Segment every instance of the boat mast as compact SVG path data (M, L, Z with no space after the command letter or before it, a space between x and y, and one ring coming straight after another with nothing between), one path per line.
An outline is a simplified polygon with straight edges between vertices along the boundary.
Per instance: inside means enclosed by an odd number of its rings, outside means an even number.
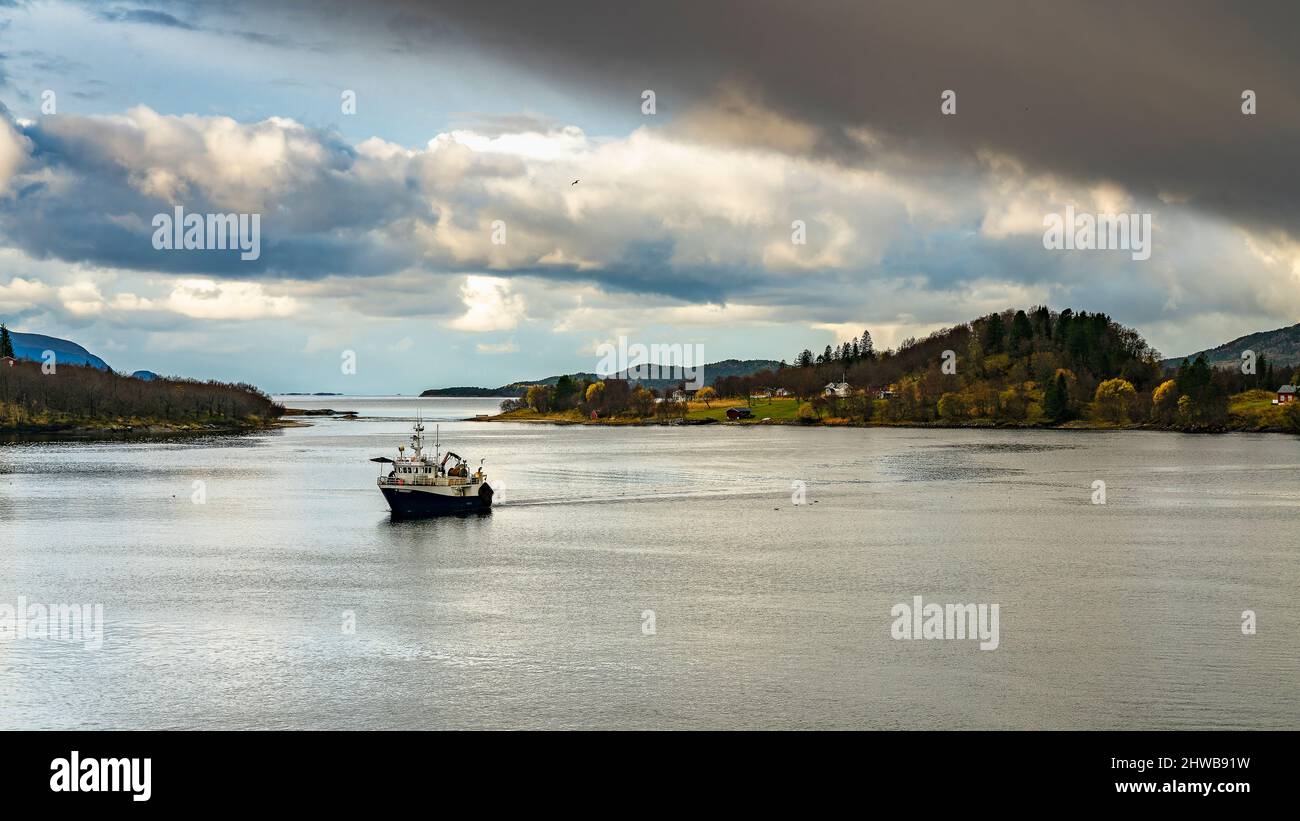
M411 438L413 454L416 461L420 460L422 452L422 434L424 427L419 414L417 410L417 419L413 428L413 433Z

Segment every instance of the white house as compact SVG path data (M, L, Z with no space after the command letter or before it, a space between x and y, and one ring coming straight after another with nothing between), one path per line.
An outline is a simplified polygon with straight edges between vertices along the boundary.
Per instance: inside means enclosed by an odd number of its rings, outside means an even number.
M851 388L848 382L833 382L827 384L824 389L824 396L831 397L845 398L851 395Z

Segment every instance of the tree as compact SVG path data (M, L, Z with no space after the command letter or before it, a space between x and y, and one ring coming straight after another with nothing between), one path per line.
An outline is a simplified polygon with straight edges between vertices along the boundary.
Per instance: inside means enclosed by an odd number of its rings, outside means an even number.
M655 397L651 391L642 386L638 385L632 392L630 396L630 408L636 416L642 418L647 417L653 414L655 409Z
M1152 396L1152 419L1166 425L1172 423L1177 413L1179 395L1176 381L1172 379L1165 381L1158 386Z
M1054 379L1049 385L1045 393L1042 407L1044 416L1051 422L1055 424L1068 420L1070 413L1069 388L1064 371L1059 369Z
M9 332L6 326L0 322L0 356L12 357L16 356L14 350Z
M1214 374L1205 357L1202 353L1194 362L1183 361L1175 378L1180 396L1179 405L1180 415L1184 423L1194 425L1208 424L1212 425L1220 423L1227 418L1227 395L1225 390L1214 382ZM1185 407L1182 401L1183 397L1189 400Z
M845 412L852 418L864 424L870 420L874 411L874 400L866 393L859 392L851 395L843 404Z
M628 410L631 402L632 384L629 380L608 378L604 382L604 388L601 395L601 409L602 415L615 415L623 413Z
M965 398L959 394L949 392L942 395L938 401L937 406L940 417L947 422L955 422L965 417L969 411Z
M654 405L654 414L660 419L665 421L674 418L686 418L688 411L688 403L683 401L674 401L668 391L665 391L665 395L662 400Z
M1001 353L1003 340L1005 335L1005 327L1000 314L994 313L989 316L984 323L982 346L991 354Z
M563 375L558 379L554 392L554 404L557 409L562 410L571 409L579 397L579 385L568 375Z
M706 386L697 390L695 398L699 401L706 403L706 408L711 407L709 403L718 398L717 392L712 386Z
M1122 424L1130 421L1130 410L1136 395L1136 390L1132 384L1122 378L1113 378L1104 381L1098 386L1094 396L1094 412L1101 420Z
M817 421L818 415L810 403L804 402L798 409L796 416L798 422L805 424L811 424Z
M1022 310L1018 310L1014 316L1011 326L1009 338L1009 347L1013 353L1020 353L1023 348L1028 346L1033 337L1033 327L1026 313Z
M1031 317L1035 335L1048 339L1052 337L1051 318L1051 314L1049 309L1045 306L1039 306L1031 311Z
M875 356L872 337L869 331L864 329L861 336L859 348L861 357L865 359L873 359Z
M525 404L531 409L538 413L548 413L552 408L554 396L554 390L548 385L532 385L527 389L524 400Z
M1285 404L1282 414L1284 425L1288 431L1295 433L1300 433L1300 401L1292 401Z

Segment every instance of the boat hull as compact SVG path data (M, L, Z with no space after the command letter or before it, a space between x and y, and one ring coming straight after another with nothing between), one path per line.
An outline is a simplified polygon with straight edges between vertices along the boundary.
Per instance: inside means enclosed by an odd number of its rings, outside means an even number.
M421 518L444 515L468 514L490 510L492 502L493 490L485 483L467 489L465 495L434 492L420 489L385 486L380 488L395 518Z

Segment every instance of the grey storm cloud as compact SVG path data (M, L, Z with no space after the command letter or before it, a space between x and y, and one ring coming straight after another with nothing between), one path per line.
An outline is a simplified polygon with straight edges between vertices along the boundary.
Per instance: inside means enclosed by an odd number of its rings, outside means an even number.
M1300 4L1261 1L1245 5L1197 0L1061 2L800 2L777 0L707 3L680 0L635 4L587 0L476 2L376 0L362 12L342 3L315 18L334 29L339 46L429 49L453 41L577 89L638 106L642 89L656 89L662 112L706 105L719 83L739 81L759 94L767 108L820 129L815 151L852 163L863 153L851 130L865 125L924 164L964 163L984 148L1015 156L1032 171L1120 183L1141 198L1170 197L1235 221L1300 233L1300 165L1292 161L1300 132L1300 51L1293 46L1300 23ZM947 88L957 92L957 116L940 116L940 93ZM1240 97L1247 88L1258 94L1258 114L1243 116ZM301 2L275 4L301 13Z
M1223 271L1233 272L1242 312L1281 313L1295 303L1265 286L1286 281L1261 267L1219 223L1300 233L1299 169L1290 159L1300 133L1299 57L1288 41L1300 12L1282 4L1252 3L1248 19L1229 6L1199 2L1119 4L776 2L614 4L605 2L290 2L171 3L118 7L114 25L151 25L164 37L185 26L234 39L251 30L275 41L287 32L351 57L395 49L417 57L452 45L537 76L553 87L639 114L642 89L656 90L661 115L627 136L583 142L576 162L484 149L483 140L497 136L564 137L558 122L530 114L464 113L450 127L471 130L479 140L425 147L351 145L334 131L281 122L241 123L217 117L142 115L49 118L20 127L33 153L0 206L0 234L30 255L149 271L321 279L333 275L378 276L413 269L597 283L605 292L658 294L686 301L801 306L828 322L857 309L844 303L857 289L878 288L900 312L927 295L947 295L947 316L966 314L953 301L1097 297L1092 307L1124 305L1146 317L1219 309ZM1144 270L1119 255L1047 254L1041 242L1041 213L1066 201L1086 202L1090 185L1114 181L1142 208L1159 211L1161 255ZM148 244L150 215L169 209L179 195L189 211L231 211L241 199L262 197L264 255L254 264L228 254L156 254ZM260 162L254 132L285 139L285 157L258 167L263 190L251 191L224 169ZM487 226L499 217L511 226L508 249L487 245ZM788 226L806 218L814 241L793 251ZM957 91L957 116L940 114L942 90ZM1242 90L1259 94L1259 114L1242 116ZM236 161L206 152L208 145L243 146ZM1193 240L1210 234L1219 255L1203 253ZM988 156L1014 158L1013 172Z

